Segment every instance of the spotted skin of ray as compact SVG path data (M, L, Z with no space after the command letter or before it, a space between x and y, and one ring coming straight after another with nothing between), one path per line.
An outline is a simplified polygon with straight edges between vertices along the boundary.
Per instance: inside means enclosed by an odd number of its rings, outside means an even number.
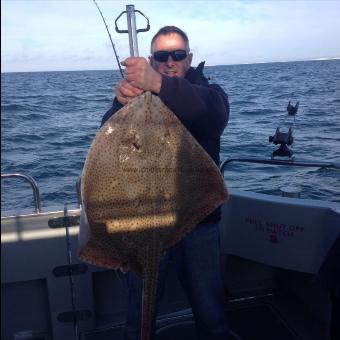
M102 126L91 145L84 166L81 182L82 205L88 224L79 228L82 241L79 246L79 257L85 261L98 266L115 269L126 264L143 279L143 296L141 340L148 340L151 333L151 323L153 315L159 263L164 250L176 244L201 221L227 199L228 195L223 179L218 168L209 156L186 129L175 115L163 104L159 97L147 92L132 101L115 114Z

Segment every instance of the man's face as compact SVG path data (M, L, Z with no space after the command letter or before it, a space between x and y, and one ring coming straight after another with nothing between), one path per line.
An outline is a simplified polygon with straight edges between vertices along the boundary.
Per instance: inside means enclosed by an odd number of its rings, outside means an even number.
M178 61L173 60L172 56L169 56L167 61L163 62L156 61L152 56L149 57L152 67L157 71L162 74L172 77L176 76L182 78L184 78L191 64L192 58L192 53L187 53L187 57L185 59ZM156 38L152 47L152 52L154 53L160 51L167 51L184 50L188 52L188 48L185 43L183 39L179 34L175 33L171 33L166 35L161 35Z

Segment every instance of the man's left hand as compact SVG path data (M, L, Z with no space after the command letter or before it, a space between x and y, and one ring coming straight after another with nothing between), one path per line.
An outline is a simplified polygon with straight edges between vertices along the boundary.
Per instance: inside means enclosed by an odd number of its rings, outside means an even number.
M152 67L145 58L139 57L129 57L120 64L126 67L125 72L125 79L133 86L145 91L150 91L155 93L159 93L161 88L162 78L160 74L152 68Z

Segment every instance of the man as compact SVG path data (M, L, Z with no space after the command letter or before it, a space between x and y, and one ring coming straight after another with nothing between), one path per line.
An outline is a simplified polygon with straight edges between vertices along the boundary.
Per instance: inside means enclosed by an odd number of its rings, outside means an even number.
M204 62L195 69L191 67L192 57L187 36L182 30L173 26L167 26L160 29L151 41L151 55L148 60L138 57L130 57L121 63L125 68L125 79L121 80L116 87L113 106L103 117L102 124L117 111L135 97L146 91L150 91L157 95L180 120L216 163L219 166L220 137L227 123L229 115L229 105L227 96L220 86L209 83L202 73ZM168 251L165 258L161 264L158 286L158 296L164 283L164 276L163 269L170 258L174 262L180 281L187 293L195 319L196 325L197 338L207 340L228 339L228 331L224 313L224 294L220 272L219 241L218 223L221 213L219 207L203 221L180 242ZM126 330L126 339L139 339L142 282L133 273L128 272L129 296L129 307Z

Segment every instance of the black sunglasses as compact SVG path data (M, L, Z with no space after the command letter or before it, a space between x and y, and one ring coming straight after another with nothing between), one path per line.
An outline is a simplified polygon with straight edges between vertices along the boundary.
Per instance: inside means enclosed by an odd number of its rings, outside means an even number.
M187 56L187 52L184 50L176 50L172 51L158 51L153 53L153 57L156 61L161 62L166 62L168 59L170 55L174 61L179 61L184 60Z

